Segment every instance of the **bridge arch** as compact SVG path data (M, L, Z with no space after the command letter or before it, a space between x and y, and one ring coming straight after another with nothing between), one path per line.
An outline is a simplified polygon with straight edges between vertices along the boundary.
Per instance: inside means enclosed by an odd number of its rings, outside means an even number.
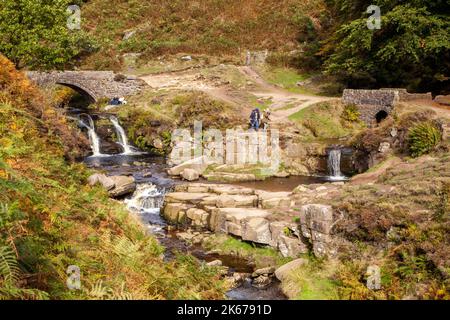
M55 84L67 87L73 90L78 93L91 103L95 103L97 100L92 92L90 92L90 90L86 88L81 85L77 84L69 83L62 81L56 81Z
M375 115L375 119L376 123L380 123L387 118L389 114L388 113L386 110L382 109L378 111Z

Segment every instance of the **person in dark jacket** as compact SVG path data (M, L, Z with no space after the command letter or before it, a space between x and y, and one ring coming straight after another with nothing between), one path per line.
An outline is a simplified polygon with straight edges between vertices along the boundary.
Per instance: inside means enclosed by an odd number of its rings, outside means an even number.
M260 123L261 119L261 114L259 108L255 108L257 109L252 110L250 117L250 124L251 128L257 131L259 128Z

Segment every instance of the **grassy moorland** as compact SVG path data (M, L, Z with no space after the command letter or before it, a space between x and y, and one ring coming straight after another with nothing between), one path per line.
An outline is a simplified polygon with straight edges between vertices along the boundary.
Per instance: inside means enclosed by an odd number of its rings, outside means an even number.
M141 59L146 60L154 56L184 52L198 54L241 56L245 54L245 50L264 50L270 48L284 48L289 51L294 48L299 27L302 23L303 12L307 12L314 16L318 17L325 8L322 1L276 1L272 0L258 1L170 1L132 1L116 0L112 1L94 0L87 3L83 8L87 31L93 35L100 45L101 50L86 61L87 66L106 68L121 66L122 61L116 57L118 53L133 52L143 53ZM127 31L135 32L128 39L122 40Z

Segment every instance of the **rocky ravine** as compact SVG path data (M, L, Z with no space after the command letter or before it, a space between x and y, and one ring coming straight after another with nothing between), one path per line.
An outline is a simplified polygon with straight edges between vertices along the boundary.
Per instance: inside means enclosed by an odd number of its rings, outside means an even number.
M328 184L328 186L301 186L292 192L267 192L244 187L220 184L196 184L184 184L175 186L174 192L166 194L164 207L162 211L163 216L171 223L182 229L208 230L217 233L225 233L257 244L270 246L280 251L283 256L295 257L312 249L315 255L321 257L334 254L331 238L332 227L336 219L331 206L316 203L310 204L305 203L321 197L330 197L339 190L339 184Z

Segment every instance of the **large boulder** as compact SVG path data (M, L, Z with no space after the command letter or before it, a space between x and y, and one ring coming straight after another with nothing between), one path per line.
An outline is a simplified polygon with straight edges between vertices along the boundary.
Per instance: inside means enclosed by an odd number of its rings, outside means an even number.
M247 241L251 241L257 243L270 245L272 237L271 235L269 222L267 219L260 217L254 218L249 218L244 225L242 233L242 239Z
M294 260L287 263L275 270L275 275L278 280L282 281L286 280L290 273L294 270L298 268L307 263L307 260L303 259L304 258L300 258L295 260Z
M194 226L200 227L204 227L206 228L208 224L209 213L201 209L193 208L191 208L187 210L186 215L192 222L193 227Z
M264 210L253 208L214 208L211 213L210 226L212 231L228 233L238 236L242 236L242 227L249 219L256 218L264 218L269 216L270 212Z
M165 219L172 223L182 223L187 209L188 209L188 205L181 203L167 203L164 207L163 211L163 215Z
M281 254L285 257L298 257L300 254L309 252L308 251L308 247L303 243L302 243L300 239L296 237L284 235L280 235L277 242L277 247Z
M134 177L130 176L112 176L111 178L114 182L115 187L113 189L109 190L109 195L112 197L119 197L132 193L136 190L136 185Z
M181 177L186 180L189 181L194 181L199 179L199 173L194 169L185 168L181 173Z
M209 164L209 160L206 156L202 156L185 162L169 169L168 170L168 174L171 175L181 175L182 172L186 169L192 169L196 170L199 174L202 174L207 168Z
M88 178L88 184L92 186L97 184L98 183L99 183L108 191L114 188L115 187L115 183L113 179L109 177L108 178L105 174L101 174L97 173L92 175Z
M330 235L333 224L333 211L331 206L318 204L309 204L301 207L300 214L300 220L301 230L303 237L310 239L313 247L314 254L319 257L323 257L331 252L330 244L331 240L331 236Z

